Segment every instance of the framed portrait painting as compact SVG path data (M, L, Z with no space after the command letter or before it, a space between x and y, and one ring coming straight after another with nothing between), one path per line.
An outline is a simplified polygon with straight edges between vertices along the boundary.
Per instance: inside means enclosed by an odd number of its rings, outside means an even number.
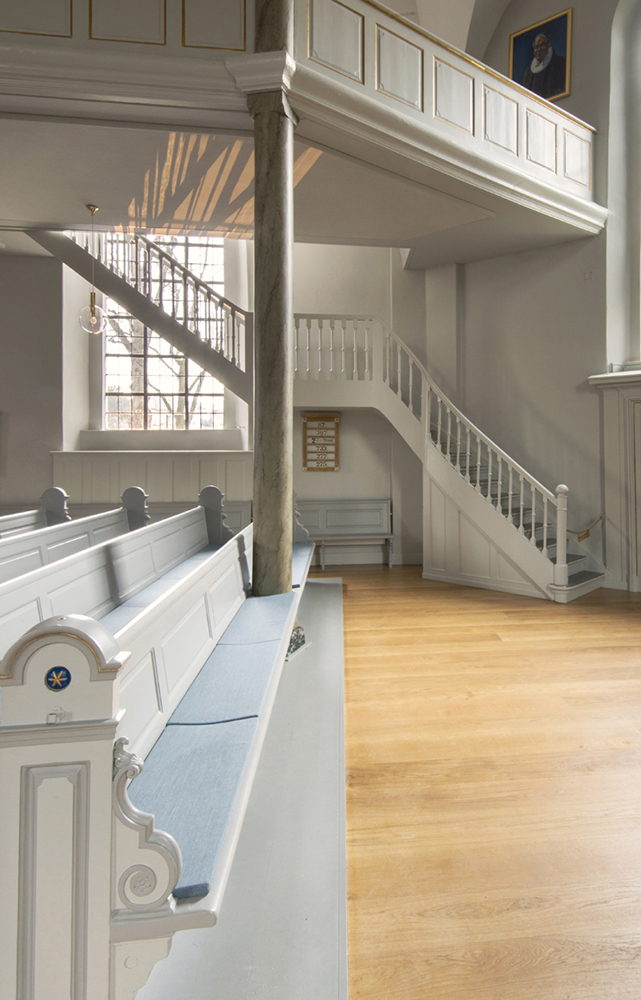
M572 7L562 12L514 33L510 37L510 51L509 76L513 81L522 85L538 96L553 101L568 96L570 91Z

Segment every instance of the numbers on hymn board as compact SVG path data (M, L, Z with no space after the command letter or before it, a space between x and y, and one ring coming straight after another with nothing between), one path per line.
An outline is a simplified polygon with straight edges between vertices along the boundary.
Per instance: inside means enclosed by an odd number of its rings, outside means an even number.
M339 414L303 414L303 463L304 471L338 471L338 460Z

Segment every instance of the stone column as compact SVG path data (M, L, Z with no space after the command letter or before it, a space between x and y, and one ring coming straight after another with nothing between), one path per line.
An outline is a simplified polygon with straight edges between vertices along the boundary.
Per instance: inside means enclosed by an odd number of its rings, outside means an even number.
M291 588L293 478L293 328L292 305L293 197L293 133L295 118L283 89L248 94L248 105L254 121L255 171L255 387L253 594L260 596L289 592ZM258 0L256 12L256 52L291 52L293 24L292 0Z

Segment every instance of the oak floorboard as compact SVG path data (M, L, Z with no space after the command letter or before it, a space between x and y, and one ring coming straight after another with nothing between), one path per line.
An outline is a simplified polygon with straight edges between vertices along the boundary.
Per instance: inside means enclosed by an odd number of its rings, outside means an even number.
M422 580L419 567L333 567L325 575L343 576L344 603L349 974L351 1000L640 1000L641 991L641 595L600 590L568 605Z

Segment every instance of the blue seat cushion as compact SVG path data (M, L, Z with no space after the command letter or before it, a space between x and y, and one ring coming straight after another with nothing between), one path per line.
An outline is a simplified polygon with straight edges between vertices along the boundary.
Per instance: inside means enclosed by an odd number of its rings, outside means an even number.
M169 720L168 725L210 724L240 719L260 714L270 680L278 661L278 653L281 646L280 639L240 646L234 645L217 645Z
M284 627L295 599L295 594L291 593L262 597L250 597L243 603L219 641L218 645L244 645L254 643L264 643L282 639Z
M136 808L155 815L155 828L171 834L178 841L183 857L183 869L173 894L176 898L201 897L209 892L216 863L231 817L238 789L258 723L257 718L214 725L172 725L167 727L149 754L142 772L129 786L129 795Z
M306 579L314 552L314 542L306 542L304 543L294 543L292 555L292 584L293 588L298 588L303 585Z

